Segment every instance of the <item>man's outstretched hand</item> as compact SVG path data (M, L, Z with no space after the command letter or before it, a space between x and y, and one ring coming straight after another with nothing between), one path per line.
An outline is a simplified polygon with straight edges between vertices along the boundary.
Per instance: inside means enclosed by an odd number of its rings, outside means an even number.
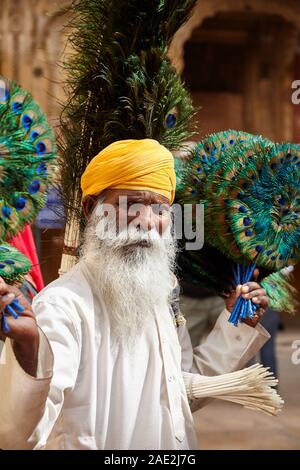
M229 294L224 294L225 298L226 309L231 313L236 302L239 296L241 296L245 299L251 299L253 303L259 306L252 319L248 318L243 320L246 324L252 327L255 327L262 317L267 309L269 304L269 300L265 290L260 285L256 280L259 275L259 271L260 270L256 269L253 276L254 280L238 286L234 292L234 290Z
M15 299L25 309L16 320L6 312L6 317L9 328L8 333L4 333L0 326L0 339L4 340L8 337L13 340L13 346L14 352L19 363L26 373L35 376L36 374L38 355L39 343L39 334L37 324L30 304L23 295L20 290L15 287L7 285L0 276L0 320L7 305L8 305Z

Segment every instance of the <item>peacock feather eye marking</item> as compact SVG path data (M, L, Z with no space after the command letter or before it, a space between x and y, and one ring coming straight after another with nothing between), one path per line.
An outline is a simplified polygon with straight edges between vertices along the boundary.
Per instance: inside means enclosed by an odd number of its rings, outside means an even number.
M10 259L8 259L4 261L5 264L10 265L14 265L15 263L16 262Z
M20 115L22 113L23 105L23 104L16 101L12 103L12 110L16 115Z
M244 226L248 226L251 225L252 222L250 218L249 217L245 217L243 220L243 222Z
M37 131L33 130L30 134L30 140L32 141L36 140L39 136L40 135Z
M28 131L29 130L31 126L33 121L31 117L30 116L25 114L25 115L22 116L22 124L26 131Z
M247 213L247 210L245 206L240 206L239 208L239 212L246 213Z
M39 155L41 155L45 153L46 151L46 145L41 141L35 146L37 147L35 147L38 154Z
M165 122L165 126L170 129L174 128L176 126L177 122L178 111L176 107L175 107L166 115Z
M169 114L166 119L166 124L167 128L172 128L176 125L177 121L177 119L175 115L173 114Z
M5 218L9 218L12 212L12 209L11 208L7 206L3 206L2 209L2 213Z
M284 197L280 196L278 200L279 204L283 206L287 205L286 204L286 201Z
M27 201L25 197L21 196L23 197L19 197L16 201L14 206L17 210L21 210L24 209L25 206Z
M38 174L45 175L47 172L47 166L45 162L41 162L38 166L36 172Z
M261 245L257 245L255 248L255 249L258 253L262 253L264 251L264 247Z
M32 181L32 182L29 187L29 193L31 194L35 194L39 191L40 187L40 182L39 180L36 180Z
M253 232L250 230L246 230L245 233L246 236L249 237L253 236Z
M0 263L0 269L4 269L6 266L4 264Z

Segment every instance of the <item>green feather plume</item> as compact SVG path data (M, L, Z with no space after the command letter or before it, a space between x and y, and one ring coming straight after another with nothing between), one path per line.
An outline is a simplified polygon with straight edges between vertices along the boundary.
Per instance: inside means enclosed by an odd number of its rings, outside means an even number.
M113 0L77 0L72 2L70 9L73 14L70 26L73 32L70 38L71 47L75 52L65 65L68 73L67 85L69 100L62 114L62 129L60 169L61 175L61 192L69 215L74 214L81 220L80 201L81 203L80 178L90 160L106 146L116 140L131 139L153 138L170 149L178 148L182 142L191 136L190 123L193 116L193 107L189 96L180 78L172 66L167 56L168 47L173 36L179 27L186 21L197 0L155 0L148 2L141 0L120 0L117 5Z
M269 298L269 303L270 307L278 311L283 311L290 314L295 314L297 307L298 309L299 303L297 300L297 290L291 285L292 277L291 275L287 275L280 271L271 274L262 280L261 284L264 288Z

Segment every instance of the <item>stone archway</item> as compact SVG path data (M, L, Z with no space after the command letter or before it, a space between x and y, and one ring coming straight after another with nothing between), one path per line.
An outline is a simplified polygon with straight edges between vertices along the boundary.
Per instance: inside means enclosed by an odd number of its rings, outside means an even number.
M261 0L199 0L189 21L179 29L174 37L169 49L169 56L177 71L181 73L184 67L184 49L185 43L189 40L192 35L193 31L201 25L205 18L211 17L220 12L255 12L264 14L268 14L272 10L272 14L280 16L300 30L300 15L299 2L296 0L287 0L283 2L280 0L266 0L262 2Z
M239 109L244 118L236 125L255 133L263 133L272 139L285 140L293 140L293 118L295 110L291 106L291 84L293 80L291 65L294 59L300 28L300 9L294 0L287 1L283 3L277 0L271 0L264 2L257 0L200 0L197 5L191 18L176 34L169 50L169 55L178 72L182 73L185 67L184 58L186 47L199 42L199 37L203 43L203 35L208 33L212 42L216 42L216 36L220 37L220 45L223 40L223 32L228 34L227 26L237 18L242 20L238 25L241 34L245 34L244 42L247 47L246 81L243 102ZM247 24L250 20L258 27L259 33L247 32ZM216 23L214 33L207 30L208 24ZM214 70L211 64L205 66L203 62L203 70ZM201 49L194 46L194 54L199 54ZM207 118L210 107L206 105L206 114ZM205 105L205 99L203 103L196 100L196 104ZM238 33L234 28L229 34ZM265 69L272 76L266 77ZM228 38L224 36L224 40L228 42ZM199 80L198 73L195 80ZM199 91L205 89L197 87Z

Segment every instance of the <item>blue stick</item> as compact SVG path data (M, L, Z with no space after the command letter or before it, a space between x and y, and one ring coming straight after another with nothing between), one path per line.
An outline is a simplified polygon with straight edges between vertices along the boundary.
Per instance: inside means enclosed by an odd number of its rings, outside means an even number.
M252 318L257 308L256 304L255 304L249 299L245 299L240 296L236 302L233 309L228 321L236 326L241 319ZM233 267L233 274L235 286L244 284L248 282L252 279L254 271L256 266L255 262L247 266L236 263Z
M14 299L11 303L7 305L4 311L2 311L2 315L1 324L2 329L5 334L8 334L10 330L6 317L6 312L10 315L15 319L18 319L19 316L15 309L19 311L19 314L23 313L25 310L19 303L17 299Z

